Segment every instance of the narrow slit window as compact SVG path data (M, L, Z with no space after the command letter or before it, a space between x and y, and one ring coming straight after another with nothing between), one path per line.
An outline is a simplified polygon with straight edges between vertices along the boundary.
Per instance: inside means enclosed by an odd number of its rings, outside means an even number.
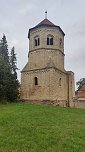
M61 86L61 77L59 80L59 86Z
M38 78L36 77L34 78L35 84L36 85L38 85Z

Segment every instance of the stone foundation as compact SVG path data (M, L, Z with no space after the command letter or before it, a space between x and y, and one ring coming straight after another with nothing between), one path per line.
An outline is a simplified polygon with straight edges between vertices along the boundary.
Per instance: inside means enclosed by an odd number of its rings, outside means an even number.
M66 107L67 105L67 101L64 100L60 101L57 100L57 101L44 100L38 101L40 100L22 100L22 102L33 104L42 105L46 105L59 106Z

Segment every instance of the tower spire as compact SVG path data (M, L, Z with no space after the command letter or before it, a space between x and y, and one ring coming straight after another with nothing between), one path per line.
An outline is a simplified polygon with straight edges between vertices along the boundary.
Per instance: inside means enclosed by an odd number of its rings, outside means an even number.
M45 12L45 19L47 19L47 9Z

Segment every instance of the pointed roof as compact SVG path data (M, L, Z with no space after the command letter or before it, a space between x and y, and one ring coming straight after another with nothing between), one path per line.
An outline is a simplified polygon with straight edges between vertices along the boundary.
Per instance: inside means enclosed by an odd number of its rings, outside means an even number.
M46 18L44 20L40 22L37 26L42 25L52 25L53 27L54 24Z

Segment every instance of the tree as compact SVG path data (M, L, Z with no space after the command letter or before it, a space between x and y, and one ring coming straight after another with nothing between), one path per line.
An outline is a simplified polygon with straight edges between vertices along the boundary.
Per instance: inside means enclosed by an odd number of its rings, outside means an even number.
M85 78L81 78L77 83L76 81L76 85L78 86L78 89L83 85L85 84Z
M3 101L1 100L6 101L13 101L17 100L19 92L18 90L19 84L18 80L17 79L17 74L16 69L17 71L16 60L16 56L14 46L11 51L10 61L9 58L8 46L7 42L6 37L4 34L0 42L0 100Z
M6 38L6 37L3 33L3 36L0 43L0 55L8 64L9 62L9 55L8 57L9 53L8 50L8 46Z
M5 79L8 77L6 77L7 73L6 75L7 69L7 67L2 57L0 55L0 100L5 100L6 95L4 94L6 93L5 89L5 85L3 85L7 82L6 81Z
M17 80L17 74L16 70L18 69L17 66L17 61L15 52L15 48L13 46L11 50L10 62L11 66L11 71L13 75L14 73L14 75Z
M8 81L8 78L11 71L10 70L9 56L7 55L9 54L8 51L8 47L6 37L4 34L0 42L0 99L3 100L7 100L6 93L6 89Z
M19 96L19 92L18 87L19 89L19 84L18 80L16 80L14 75L12 73L9 77L8 83L9 82L7 86L7 92L6 90L7 94L7 100L11 102L17 101L17 100Z
M12 46L10 59L11 71L11 75L12 73L11 78L11 83L9 84L10 86L9 85L10 88L9 93L8 93L10 98L12 99L10 100L16 100L18 98L19 94L19 88L18 90L19 86L19 83L17 79L17 68L18 70L17 65L17 61L15 52L15 48L13 47ZM11 94L12 91L12 96Z

